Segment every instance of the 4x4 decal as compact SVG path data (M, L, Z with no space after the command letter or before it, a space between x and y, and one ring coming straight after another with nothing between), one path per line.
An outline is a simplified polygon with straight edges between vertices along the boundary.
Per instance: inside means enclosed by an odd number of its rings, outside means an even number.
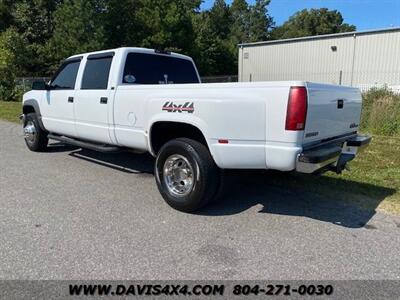
M190 113L194 113L194 102L187 102L183 104L175 104L171 101L167 101L163 106L162 109L163 111L174 112L178 112L180 113L185 112Z

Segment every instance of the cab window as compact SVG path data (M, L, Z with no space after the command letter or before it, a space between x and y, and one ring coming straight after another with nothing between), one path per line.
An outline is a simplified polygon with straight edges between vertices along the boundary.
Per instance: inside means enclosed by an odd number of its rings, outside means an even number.
M88 57L85 68L82 80L82 84L81 89L87 89L100 90L107 89L108 85L109 75L113 56L108 55L108 56L99 57L97 56Z
M195 83L199 83L199 79L196 70L192 61L166 55L149 54L141 53L128 53L126 61L123 76L123 83L128 84L176 84Z
M77 61L66 62L62 65L56 73L50 84L51 88L55 90L64 89L74 89L78 71L80 63L80 60L75 60Z

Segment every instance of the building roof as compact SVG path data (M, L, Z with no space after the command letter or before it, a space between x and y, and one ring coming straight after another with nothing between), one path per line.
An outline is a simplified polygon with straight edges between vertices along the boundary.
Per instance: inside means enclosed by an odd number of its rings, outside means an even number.
M354 36L372 34L377 34L389 32L395 32L400 31L400 27L390 27L392 28L387 28L371 30L361 31L350 32L330 34L304 37L294 38L278 40L268 41L264 41L249 43L242 43L237 46L242 47L247 47L265 45L278 44L296 42L300 41L315 40L333 38L337 38L350 36Z

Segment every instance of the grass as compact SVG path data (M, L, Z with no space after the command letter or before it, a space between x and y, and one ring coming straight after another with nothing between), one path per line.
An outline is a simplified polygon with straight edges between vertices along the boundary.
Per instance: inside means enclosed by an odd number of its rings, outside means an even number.
M330 172L320 176L291 173L277 173L272 179L274 184L283 188L289 187L306 191L337 199L351 203L368 210L373 210L377 209L389 213L400 215L400 138L384 136L374 135L372 143L364 150L360 153L354 161L350 163L351 172L345 171L340 175ZM21 112L21 102L6 102L0 101L0 119L14 122L18 122L18 117Z
M12 122L18 122L19 120L19 116L22 112L22 106L21 102L10 102L0 101L0 119L6 120Z
M351 171L345 171L340 175L336 174L332 172L328 172L321 176L300 174L296 173L277 173L273 178L275 184L282 187L289 186L292 188L314 193L337 200L344 201L353 204L370 211L376 209L388 213L400 215L400 138L396 137L380 136L374 136L371 144L357 155L356 159L349 164Z
M363 94L363 105L361 121L361 129L375 134L390 136L396 136L400 137L400 94L394 92L385 88L373 88Z

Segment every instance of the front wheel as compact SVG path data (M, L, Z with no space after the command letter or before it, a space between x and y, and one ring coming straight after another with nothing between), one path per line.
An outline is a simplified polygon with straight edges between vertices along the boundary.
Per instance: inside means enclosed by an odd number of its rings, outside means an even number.
M157 185L160 192L166 202L175 209L185 212L192 212L201 208L215 198L220 181L220 173L208 150L205 145L193 140L185 138L178 138L170 141L163 146L159 152L156 160L155 171Z
M25 143L30 150L36 152L43 151L47 148L48 142L47 132L41 129L36 113L28 113L25 117L23 127Z

